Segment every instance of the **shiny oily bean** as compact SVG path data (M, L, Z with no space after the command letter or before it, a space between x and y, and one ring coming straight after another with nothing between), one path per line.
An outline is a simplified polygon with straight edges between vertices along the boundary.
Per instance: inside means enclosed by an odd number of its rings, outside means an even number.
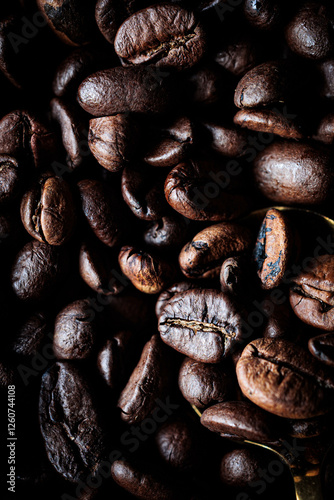
M121 59L123 64L145 64L152 63L159 67L179 70L189 68L198 62L205 53L205 32L193 14L174 4L165 3L151 6L132 15L121 25L116 35L114 44L116 53Z
M37 311L37 312L30 314L20 326L16 335L11 345L11 350L15 352L16 354L30 358L34 357L40 350L46 340L50 337L48 321L46 314L42 311Z
M308 347L312 355L314 356L322 362L329 366L334 366L334 333L331 332L326 334L320 335L310 339L308 343Z
M144 293L151 294L159 293L172 282L173 282L176 276L175 268L172 263L158 256L155 256L150 253L135 249L134 247L129 246L125 246L121 248L119 256L119 264L123 273L132 283L137 289Z
M224 156L231 157L238 157L244 155L249 147L246 133L235 128L221 125L210 122L204 122L203 125L208 133L208 143L214 151Z
M254 403L269 412L282 417L296 419L306 419L324 414L330 410L333 404L333 395L334 383L330 373L323 369L321 363L300 346L284 340L258 339L251 342L244 350L237 364L237 376L240 387L244 395Z
M221 291L232 295L243 300L248 300L251 295L256 291L257 286L256 279L254 279L253 267L250 255L241 255L239 256L226 258L221 267L219 276L220 280Z
M97 293L108 296L120 293L124 290L125 284L115 279L114 273L118 272L117 260L116 256L111 256L107 250L90 242L81 244L79 255L79 272L81 277L88 286Z
M183 396L191 405L195 405L197 408L202 409L214 404L225 401L230 397L233 392L234 387L233 380L225 367L219 364L213 365L196 361L190 358L186 358L183 362L179 371L178 384L181 392Z
M136 11L140 9L142 4L145 3L138 0L97 0L95 10L95 17L99 30L109 43L113 44L118 29L125 19L126 19Z
M133 119L129 116L121 114L116 114L118 115L96 118L90 120L89 125L88 143L91 151L100 165L111 172L117 172L127 165L131 157L131 153L135 147L135 142L137 130Z
M250 24L256 28L264 30L270 30L274 28L278 23L280 19L281 13L281 3L277 0L263 0L259 2L252 0L245 0L243 7L245 16L247 20Z
M249 402L245 401L226 401L209 407L203 413L201 419L201 423L210 430L218 433L222 436L232 439L241 440L249 440L263 443L276 441L278 434L276 428L275 421L271 415Z
M181 498L171 486L165 474L160 473L155 473L150 466L145 467L141 462L140 467L125 460L122 459L113 461L111 468L111 475L116 484L117 484L128 492L144 500L180 500Z
M172 102L172 89L168 78L157 78L155 69L150 66L140 67L127 68L119 67L100 71L89 76L82 82L78 90L78 101L81 107L87 112L94 116L99 117L121 113L131 112L148 114L166 112Z
M254 110L244 109L239 111L238 111L233 120L236 125L252 130L265 133L274 134L287 139L301 139L303 136L300 126L297 125L296 122L288 118L281 112L273 110Z
M121 393L117 405L121 411L121 419L130 424L140 422L146 418L156 406L156 399L164 396L169 384L169 365L167 349L161 340L158 334L154 334L151 338L145 345L138 363Z
M188 234L188 229L187 225L183 219L173 214L173 216L166 216L157 221L150 222L143 235L144 240L147 245L161 250L174 249L179 249L182 244L186 241Z
M225 454L222 459L220 465L220 478L223 483L231 487L237 488L243 492L248 491L251 486L256 485L262 485L263 478L261 479L260 471L266 470L271 457L265 455L262 450L253 449L235 449ZM240 493L243 495L249 495L246 493Z
M45 174L38 183L23 195L20 209L22 222L25 228L30 235L39 241L58 246L64 244L69 240L73 233L76 220L75 207L72 195L68 184L60 177Z
M260 46L255 40L247 34L238 34L230 40L219 50L215 56L215 61L229 72L236 76L241 77L251 69L256 66L261 62L263 49Z
M300 142L280 141L272 144L259 153L254 162L254 175L257 186L262 194L271 201L290 205L319 205L326 202L330 198L334 184L333 179L333 170L331 162L330 152L326 149Z
M80 180L78 184L82 206L83 213L91 229L100 241L109 247L113 247L120 243L122 236L122 218L119 212L119 203L117 206L117 199L112 188L100 181L89 179Z
M236 345L241 341L243 333L243 320L240 308L229 296L215 290L204 290L194 289L177 294L166 304L159 318L159 330L162 340L171 347L194 360L206 363L218 363L228 356Z
M61 132L63 145L67 154L66 162L70 170L72 171L79 167L83 162L85 157L87 157L89 153L86 143L85 123L83 117L74 106L58 98L53 98L50 103L52 118L59 124Z
M192 240L184 246L179 255L179 262L181 270L186 277L191 278L214 278L219 276L222 263L226 258L250 251L253 241L252 233L249 229L240 225L233 223L223 223L209 226L196 235Z
M291 50L303 57L315 60L324 59L330 55L334 47L333 16L330 11L325 5L314 2L306 2L295 15L286 28L285 35L286 41Z
M322 118L317 128L316 133L313 138L324 143L325 144L331 145L333 143L334 139L334 114L330 113Z
M133 339L133 333L129 330L122 330L109 339L108 339L100 350L97 357L97 366L100 373L107 385L112 389L118 389L126 384L125 376L129 362L129 358L128 354L129 348Z
M97 336L98 331L97 322L94 313L88 300L80 300L70 304L60 311L55 320L55 324L53 344L54 353L57 359L70 360L80 360L88 358L92 353Z
M281 102L285 102L291 91L290 81L291 71L285 62L277 61L270 61L257 66L249 71L242 77L237 86L235 91L234 102L238 108L254 108L271 105Z
M307 270L301 272L297 277L293 278L293 284L290 290L290 303L295 314L305 323L322 330L330 331L334 330L334 255L322 255L308 263Z

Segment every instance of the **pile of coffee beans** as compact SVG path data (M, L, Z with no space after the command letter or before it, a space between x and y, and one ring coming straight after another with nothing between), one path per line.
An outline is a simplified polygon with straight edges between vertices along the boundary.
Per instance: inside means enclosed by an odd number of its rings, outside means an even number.
M5 419L1 432L3 498L66 500L208 500L296 499L289 467L273 453L244 441L283 447L292 467L304 459L314 467L309 475L320 476L324 500L334 498L334 453L324 454L334 437L334 40L334 9L332 0L170 0L13 0L0 3L0 296L2 343L0 358L0 389Z

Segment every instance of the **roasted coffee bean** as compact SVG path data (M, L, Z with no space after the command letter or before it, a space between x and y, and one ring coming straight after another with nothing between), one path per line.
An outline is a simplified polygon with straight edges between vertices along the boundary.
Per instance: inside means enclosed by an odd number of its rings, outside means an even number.
M325 364L334 367L334 333L330 331L330 333L319 335L309 340L308 345L310 352L318 359Z
M55 95L59 97L75 95L79 85L84 79L97 70L97 62L99 62L101 58L101 52L90 48L79 48L72 51L58 66L55 73L52 84L52 89Z
M192 220L217 222L234 219L247 211L250 207L251 203L247 195L241 194L246 181L242 166L237 162L233 160L225 165L208 161L195 161L191 160L185 163L181 163L171 170L165 181L165 196L171 207L185 217Z
M245 0L243 7L246 18L251 25L257 28L265 30L269 30L275 27L278 23L280 19L281 11L281 3L276 0L263 0L259 2L252 0Z
M69 186L62 178L46 174L41 178L39 182L28 191L24 195L21 202L21 216L22 222L25 228L30 235L39 241L58 246L67 242L72 235L76 219L74 201Z
M155 309L158 319L163 309L170 299L175 295L182 292L195 288L200 286L190 281L183 281L175 284L163 291L159 296L157 300Z
M121 25L116 35L114 44L116 52L123 64L129 65L136 64L147 64L152 63L159 67L178 70L190 68L200 60L205 51L205 33L202 27L193 14L172 3L165 3L151 6L132 15Z
M15 157L18 161L22 160L29 161L35 167L40 168L45 166L49 167L56 157L57 140L53 131L42 121L26 111L17 110L9 113L0 120L0 150L2 154L7 154Z
M300 439L307 439L319 436L327 430L329 423L329 417L331 413L316 417L311 419L293 420L288 421L287 426L287 431L291 437L294 437Z
M264 319L264 324L263 337L267 338L276 339L282 338L288 340L294 340L296 333L296 318L290 305L287 295L282 292L282 290L278 289L272 291L263 297L265 298L261 303L261 311L263 311Z
M304 349L290 342L283 340L257 339L249 344L244 350L236 368L239 385L245 396L260 407L276 415L287 418L300 419L307 419L326 413L333 404L333 391L334 385L330 373L326 372L318 361Z
M191 121L186 117L181 117L176 120L169 126L162 130L162 134L167 137L161 138L157 143L148 150L144 157L145 162L152 166L159 167L171 167L185 160L188 156L194 141L194 131Z
M82 206L82 210L90 227L99 240L109 247L113 247L120 243L122 235L122 226L121 228L122 219L119 213L119 207L112 188L98 180L86 179L78 183Z
M214 404L225 401L230 397L233 392L234 386L233 381L230 376L229 372L224 365L211 365L206 363L202 363L186 357L180 368L178 381L179 387L184 398L191 404L196 406L197 408L202 409Z
M78 101L83 109L94 116L100 117L113 114L129 112L142 113L155 113L166 112L172 101L173 94L169 76L161 77L154 67L148 66L126 68L120 67L100 71L89 76L82 82L78 90Z
M230 75L217 65L207 63L193 69L190 74L185 85L186 85L186 94L191 106L196 105L200 111L202 109L207 109L211 107L215 104L227 94L232 94L232 87L230 79Z
M124 200L135 215L140 219L154 221L163 217L169 212L169 208L164 197L164 188L165 172L156 172L151 168L145 165L134 165L130 164L124 168L122 175L122 193Z
M286 62L276 61L270 61L257 66L249 71L242 77L237 86L235 91L234 102L237 107L242 108L254 108L272 105L286 101L292 91L291 84L291 71Z
M254 251L254 257L257 267L258 275L261 281L261 284L264 289L271 289L280 285L289 264L292 252L293 235L287 218L284 213L276 209L269 209L266 214L258 235Z
M136 132L136 126L134 120L129 116L118 114L117 115L98 118L90 120L88 140L89 147L94 156L101 166L112 172L116 172L128 164L131 157L131 153L135 145Z
M74 46L79 46L90 42L95 32L94 13L94 4L88 0L81 1L79 0L37 0L38 7L40 8L48 23L60 40L67 44Z
M164 396L169 384L169 370L167 349L162 342L158 334L154 334L151 338L145 345L138 363L130 377L118 400L118 406L121 410L121 418L125 421L131 424L141 421L146 418L157 405L157 399Z
M275 422L270 414L265 412L256 406L246 401L232 401L230 402L224 402L211 406L204 411L201 418L201 424L213 431L220 433L221 436L238 440L249 440L259 442L274 442L277 438L278 433L275 430Z
M328 99L333 99L334 95L334 82L333 78L334 72L334 59L329 59L325 61L320 63L318 67L320 75L321 81L320 95Z
M172 264L168 261L152 254L141 250L137 250L133 247L129 246L125 246L121 248L119 256L119 264L123 273L132 283L137 289L144 293L151 294L159 293L172 282L173 282L176 276L175 269Z
M39 311L32 314L21 324L15 337L11 345L11 350L17 354L29 358L35 356L40 350L47 338L50 342L50 333L48 329L48 322L45 312Z
M131 340L133 340L133 333L128 330L122 330L116 334L110 339L108 339L98 353L97 361L97 365L100 373L107 384L112 389L117 389L123 386L125 382L124 378L126 374L127 364L129 364L128 356L130 348Z
M174 248L177 249L187 240L187 226L185 221L180 217L174 216L166 216L161 218L160 220L149 223L148 227L145 231L143 236L144 240L147 245L158 249L165 250Z
M288 118L278 111L272 110L254 110L245 109L238 111L234 118L234 123L239 126L255 131L277 135L283 138L292 139L299 139L303 138L300 126L296 124L294 120Z
M209 226L196 235L192 240L184 246L179 255L179 262L181 270L186 277L191 278L214 278L219 276L222 263L226 258L250 251L253 241L252 233L249 229L240 225L233 223L222 223Z
M182 472L186 472L194 468L199 461L199 443L197 431L191 420L175 417L163 424L157 432L155 436L155 440L160 456L166 464L175 470Z
M326 202L330 198L333 186L333 171L329 151L320 147L310 145L306 143L297 143L289 141L282 141L273 143L257 155L254 164L254 175L258 188L265 197L274 202L290 205L319 205Z
M251 293L256 290L256 284L254 278L251 260L249 256L241 255L240 256L227 258L223 263L220 269L220 281L221 291L232 295L241 299L248 299Z
M96 2L95 15L96 22L100 31L109 43L113 44L118 29L124 20L140 8L139 6L141 2L137 0L99 0Z
M35 240L27 243L18 253L15 258L11 272L11 284L14 292L19 299L26 301L40 301L44 299L54 291L56 286L62 281L66 273L68 264L68 258L64 251L41 242Z
M165 474L153 473L150 466L143 469L143 465L140 467L125 460L116 460L112 463L111 470L111 474L114 481L120 486L128 492L143 500L175 500L180 499L179 495L173 490Z
M261 470L266 470L269 458L264 453L252 448L246 449L236 449L229 452L224 455L221 461L220 468L220 478L223 483L235 488L242 489L242 491L246 491L251 490L252 485L262 485L262 481L260 473Z
M53 347L55 355L58 359L75 360L80 360L85 359L91 355L97 337L98 331L97 323L94 312L88 300L80 300L70 304L58 314L55 320L55 326L53 343Z
M236 344L241 341L243 333L243 321L240 309L234 301L225 294L214 290L202 290L194 289L177 294L165 305L159 318L159 330L161 337L164 342L183 354L197 361L208 363L219 363L222 359L230 354Z
M316 133L314 136L314 140L315 139L329 145L333 143L334 139L334 114L330 113L331 114L326 115L320 122L317 128Z
M215 61L224 68L236 76L242 77L245 73L260 63L262 58L262 49L254 39L246 33L247 34L240 34L230 40L219 50L215 56Z
M88 286L98 294L102 294L107 296L117 294L124 290L125 283L116 280L114 276L118 273L117 256L110 256L108 251L106 252L105 248L90 243L81 244L79 255L79 272L81 277Z
M40 394L39 409L41 430L49 460L58 472L69 481L76 482L89 476L95 477L98 472L99 465L102 463L104 450L104 437L90 389L80 371L69 363L56 363L43 375Z
M18 161L14 157L7 155L0 155L0 205L10 202L18 197L20 191L23 171Z
M89 153L87 146L85 146L87 134L85 132L84 121L75 107L65 102L58 98L53 98L50 103L52 118L57 121L60 127L62 136L62 142L67 154L66 162L71 171L79 167L83 163L85 156L87 157Z
M332 13L324 4L313 2L306 2L301 7L294 17L286 27L286 41L291 50L303 57L316 60L323 59L329 56L333 50L334 46L333 19L334 20Z
M308 265L307 270L300 272L297 277L293 278L293 284L290 291L290 302L294 312L303 322L322 330L330 331L334 330L334 255L324 255L312 260Z
M209 138L208 142L214 151L224 156L231 157L236 157L243 156L247 152L248 146L247 136L244 132L232 127L229 127L208 122L204 122L203 125L209 134Z

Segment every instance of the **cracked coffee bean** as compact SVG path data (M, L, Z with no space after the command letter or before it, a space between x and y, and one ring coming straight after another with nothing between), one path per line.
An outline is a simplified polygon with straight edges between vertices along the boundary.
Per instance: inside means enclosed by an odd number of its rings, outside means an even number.
M124 65L143 64L155 64L169 70L173 69L180 70L189 68L198 62L205 52L205 33L201 25L195 18L194 14L174 4L163 3L152 6L135 13L124 22L117 32L114 44L116 53Z
M90 388L79 370L69 363L56 363L43 376L40 394L39 410L41 430L49 459L59 473L66 479L73 482L84 480L90 475L94 477L98 473L98 469L104 457L103 431L99 423L99 418L95 408Z
M239 385L244 395L254 403L270 413L286 418L310 418L324 414L330 410L333 405L333 381L330 373L325 371L319 362L305 350L297 345L283 340L257 339L249 344L244 350L239 360L236 368Z
M322 330L330 331L334 330L334 255L323 255L311 261L308 266L308 270L300 273L296 278L293 278L293 284L290 291L290 302L295 314L305 323Z
M161 337L164 342L183 354L197 361L208 363L218 363L231 353L234 347L242 340L243 332L243 320L240 308L234 301L225 294L214 290L200 290L196 289L177 294L165 305L159 318L159 330Z
M119 256L119 264L123 273L132 283L137 289L144 293L151 294L159 293L169 284L175 279L175 271L171 263L162 258L140 250L137 250L133 247L125 247L127 246L121 248Z
M62 178L46 174L40 179L38 183L25 193L22 199L20 208L22 223L29 234L40 242L45 242L51 245L57 246L62 245L68 241L73 233L76 220L74 201L68 184Z
M311 338L308 342L308 347L312 355L316 357L320 361L324 363L329 366L334 366L334 333L331 332L326 334L315 336L317 337Z

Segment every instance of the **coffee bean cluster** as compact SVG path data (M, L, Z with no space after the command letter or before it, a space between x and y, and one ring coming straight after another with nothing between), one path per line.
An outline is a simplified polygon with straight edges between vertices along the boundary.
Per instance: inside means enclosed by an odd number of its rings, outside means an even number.
M0 296L2 343L0 358L0 391L6 408L9 388L15 387L15 458L3 496L13 487L19 498L67 500L118 500L295 499L294 486L288 467L269 451L244 442L250 441L271 446L284 443L292 462L305 456L317 475L327 445L334 439L334 155L334 8L331 0L174 0L13 0L0 3ZM319 472L324 499L334 498L334 457L329 453ZM5 431L1 445L7 454Z

